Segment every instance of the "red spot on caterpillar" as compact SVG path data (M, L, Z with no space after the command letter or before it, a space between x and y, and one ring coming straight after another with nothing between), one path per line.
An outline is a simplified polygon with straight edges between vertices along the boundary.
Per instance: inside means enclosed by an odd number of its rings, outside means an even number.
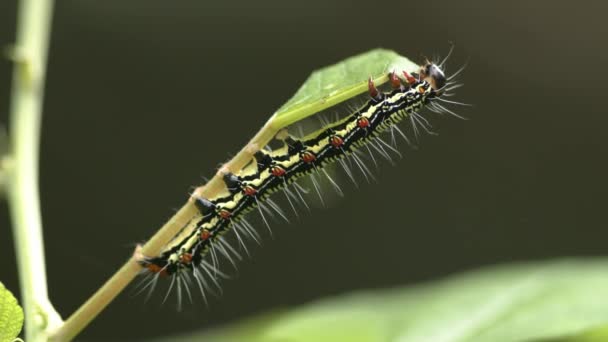
M378 96L378 92L377 88L376 88L372 78L370 77L368 80L368 87L369 93L372 98L376 98Z
M193 257L191 253L182 253L179 258L181 263L188 264L191 262Z
M211 235L210 231L206 229L202 229L201 234L200 232L200 237L202 241L208 240Z
M219 212L220 217L224 219L230 219L232 215L230 211L223 209L222 208Z
M155 273L159 273L160 271L160 275L163 276L163 277L168 275L166 269L158 265L150 263L146 267L150 272Z
M368 119L366 117L362 117L358 119L357 124L359 128L364 128L369 127L370 123Z
M409 74L408 72L404 71L403 70L404 77L405 75L406 80L409 84L413 84L417 82L416 78Z
M312 152L308 151L301 153L301 159L306 163L311 163L316 160L316 156Z
M252 197L256 195L257 191L256 189L250 186L245 186L243 190L243 193L248 196L250 196Z
M341 137L336 135L332 135L330 138L330 142L331 144L334 148L338 148L342 146L344 142L342 138Z
M421 93L421 94L425 92L425 88L423 86L419 86L418 88L418 92Z
M398 89L401 88L401 82L394 71L390 73L389 77L391 84L391 85L394 89Z
M276 177L280 177L284 175L285 174L285 170L279 166L273 166L271 169L271 171L272 175Z

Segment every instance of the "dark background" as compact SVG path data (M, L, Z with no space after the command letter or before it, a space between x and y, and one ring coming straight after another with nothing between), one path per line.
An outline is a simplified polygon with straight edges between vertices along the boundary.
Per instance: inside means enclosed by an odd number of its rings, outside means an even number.
M375 47L391 48L421 63L423 55L446 54L451 40L456 46L450 70L469 61L457 99L476 105L461 111L470 121L438 120L439 137L424 137L419 151L412 151L395 167L385 164L378 175L380 183L355 189L345 180L348 196L328 210L316 209L287 227L275 224L275 239L265 239L263 248L254 248L254 258L240 264L240 278L224 282L224 295L205 310L201 304L177 314L171 305L143 304L143 297L119 296L80 337L86 339L143 338L209 327L272 308L286 307L353 290L411 284L486 265L521 260L608 254L605 208L607 185L606 99L606 6L600 1L392 1L388 2L300 1L57 1L50 54L41 151L41 190L50 296L60 313L66 318L126 260L136 242L144 241L186 200L190 185L198 184L252 136L270 115L294 93L312 70ZM16 293L18 287L7 207L1 206L0 280ZM14 42L16 0L0 0L0 45ZM11 64L0 62L0 111L3 123L7 120Z

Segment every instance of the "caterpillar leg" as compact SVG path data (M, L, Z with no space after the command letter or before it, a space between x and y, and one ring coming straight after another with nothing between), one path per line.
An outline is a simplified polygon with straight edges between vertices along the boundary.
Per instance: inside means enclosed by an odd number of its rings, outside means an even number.
M214 203L205 198L200 196L196 196L195 198L194 196L194 201L195 205L201 214L201 215L205 216L210 213L214 211L216 207Z

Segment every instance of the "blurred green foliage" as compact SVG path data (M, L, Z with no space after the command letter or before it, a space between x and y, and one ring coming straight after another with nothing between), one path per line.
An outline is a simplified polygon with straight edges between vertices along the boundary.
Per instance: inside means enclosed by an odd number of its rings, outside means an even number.
M608 322L608 259L568 259L544 262L511 264L487 268L449 277L440 281L409 287L372 291L362 291L323 300L294 309L264 315L214 331L168 338L161 341L197 341L332 342L340 341L359 342L400 341L523 341L536 340L565 341L608 341L608 328L601 327Z

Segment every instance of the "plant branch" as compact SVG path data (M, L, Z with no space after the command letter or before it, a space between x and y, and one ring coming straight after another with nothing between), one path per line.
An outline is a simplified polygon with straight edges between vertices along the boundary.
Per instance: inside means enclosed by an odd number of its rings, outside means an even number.
M46 63L49 43L53 4L53 0L21 0L18 12L17 40L10 57L15 63L13 75L10 123L11 152L8 158L7 175L7 196L11 214L16 254L20 279L21 293L25 317L25 339L29 342L46 341L46 330L61 324L61 319L53 307L48 298L38 185L38 166L39 146Z
M190 199L172 218L168 220L150 240L139 250L91 297L74 313L66 320L65 324L55 331L51 336L52 341L66 341L72 339L94 319L138 274L141 270L141 266L137 263L138 253L148 256L154 256L159 254L164 246L177 234L182 227L189 225L188 229L195 229L195 218L199 213ZM243 149L228 162L222 169L236 172L241 169L253 158L253 154L258 150L260 146L265 146L277 133L272 117L266 124ZM210 198L225 190L221 172L217 173L207 184L196 189L191 198L198 196Z

